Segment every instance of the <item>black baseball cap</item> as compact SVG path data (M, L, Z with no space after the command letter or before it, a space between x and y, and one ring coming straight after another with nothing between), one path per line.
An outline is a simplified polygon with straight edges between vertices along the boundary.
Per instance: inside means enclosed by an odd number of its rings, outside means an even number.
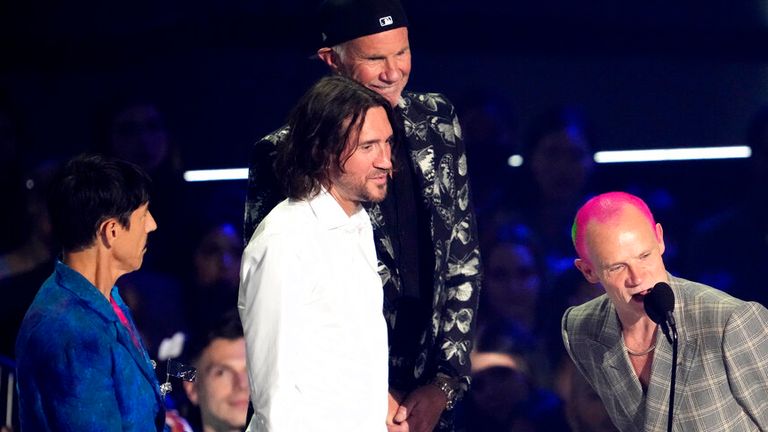
M383 32L402 27L408 27L407 18L403 8L398 0L326 0L319 6L319 23L321 34L320 48L333 46L360 37Z

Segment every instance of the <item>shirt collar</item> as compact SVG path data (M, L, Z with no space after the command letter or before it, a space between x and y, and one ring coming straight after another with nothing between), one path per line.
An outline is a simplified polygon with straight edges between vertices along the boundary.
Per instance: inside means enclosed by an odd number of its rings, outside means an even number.
M370 226L370 220L366 212L360 204L357 210L353 215L348 216L341 206L331 194L323 187L315 197L308 200L309 205L322 225L329 229L337 229L346 227L351 230L358 230Z

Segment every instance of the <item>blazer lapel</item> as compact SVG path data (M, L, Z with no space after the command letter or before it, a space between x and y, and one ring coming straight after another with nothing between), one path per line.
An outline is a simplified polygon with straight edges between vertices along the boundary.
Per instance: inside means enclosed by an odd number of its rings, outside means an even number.
M637 419L638 415L643 415L643 410L640 409L643 402L643 392L639 382L626 356L620 334L618 319L612 306L604 322L602 330L598 338L598 342L602 349L597 346L595 352L602 352L602 366L608 386L608 391L620 394L617 399L625 417L637 420L629 424L620 425L623 431L640 431L637 425L642 424L642 419Z
M138 331L134 325L130 313L115 288L112 294L115 299L118 306L129 319L129 322L140 346L137 347L127 328L117 320L113 321L116 328L117 339L119 343L123 345L130 354L132 358L152 388L160 405L163 406L163 402L159 389L159 385L146 350L140 338Z
M677 290L677 296L680 300L676 302L675 311L675 315L678 323L682 323L679 325L678 356L676 379L676 386L674 406L675 412L680 405L682 400L682 389L685 389L689 374L693 367L699 355L700 344L700 340L690 337L686 330L686 317L684 313L685 298L682 290Z
M56 266L58 277L63 278L61 285L78 297L92 310L108 323L112 322L115 327L118 342L124 346L129 352L144 376L149 382L154 391L159 402L163 406L158 385L145 348L141 350L134 344L129 332L120 322L109 301L88 281L84 277L61 262L57 262ZM126 316L130 318L130 312L119 295L117 287L113 287L111 293L117 304ZM133 330L141 345L139 333L134 326ZM131 325L133 325L133 319L129 318Z
M666 427L668 419L669 395L671 388L672 352L672 346L667 340L660 329L657 335L657 348L654 356L646 408L647 430L653 430ZM673 415L680 405L687 379L696 359L699 348L698 341L689 337L685 330L686 317L684 311L685 299L682 292L673 281L671 285L675 293L676 303L675 301L674 316L678 326L678 351L675 384L675 397L673 410Z

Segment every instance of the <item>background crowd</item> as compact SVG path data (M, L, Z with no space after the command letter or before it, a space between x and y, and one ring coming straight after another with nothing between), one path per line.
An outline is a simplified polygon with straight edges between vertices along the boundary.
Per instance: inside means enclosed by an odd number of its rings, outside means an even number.
M618 11L572 10L547 11L535 6L500 6L488 1L462 7L458 2L403 2L417 28L410 38L419 63L408 88L438 88L453 100L463 127L478 218L485 275L479 313L472 388L458 412L467 431L613 431L596 394L573 369L559 336L560 319L565 309L601 294L601 287L588 284L574 268L570 229L575 210L594 193L623 188L645 199L665 228L667 267L676 274L767 305L768 294L758 282L762 265L768 264L768 122L765 58L752 42L768 30L757 1L723 10L650 5L636 11L633 21ZM228 4L166 7L140 2L124 15L100 9L96 2L84 1L72 10L52 9L46 16L21 6L7 6L2 33L9 35L7 63L0 68L0 188L4 200L0 226L0 355L12 361L15 337L23 315L56 259L43 194L53 170L64 160L83 151L96 151L132 161L146 170L154 180L151 208L160 228L152 236L143 268L117 282L154 359L163 340L181 331L190 341L183 359L191 363L205 362L204 349L237 302L245 180L188 184L181 175L189 168L245 167L251 143L283 121L291 104L323 71L306 57L310 6L294 0L279 6ZM595 150L708 146L749 144L753 155L749 159L606 165L593 162ZM170 403L195 424L198 393L177 388ZM241 372L227 372L230 385L242 394ZM523 165L513 168L506 162L512 154L523 155ZM266 31L269 18L289 29ZM633 22L619 31L611 22Z

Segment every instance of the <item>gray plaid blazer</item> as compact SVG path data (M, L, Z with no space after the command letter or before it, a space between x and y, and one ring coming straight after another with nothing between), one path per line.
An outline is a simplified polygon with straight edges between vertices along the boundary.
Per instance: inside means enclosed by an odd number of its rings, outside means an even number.
M768 431L768 310L756 303L742 301L705 285L670 276L670 283L676 299L674 313L678 327L679 339L673 427L674 431ZM645 395L633 370L622 343L618 318L612 304L605 294L593 300L567 310L562 321L562 335L565 346L577 367L601 398L614 424L622 431L666 431L672 357L672 348L663 335L658 331L649 385Z

